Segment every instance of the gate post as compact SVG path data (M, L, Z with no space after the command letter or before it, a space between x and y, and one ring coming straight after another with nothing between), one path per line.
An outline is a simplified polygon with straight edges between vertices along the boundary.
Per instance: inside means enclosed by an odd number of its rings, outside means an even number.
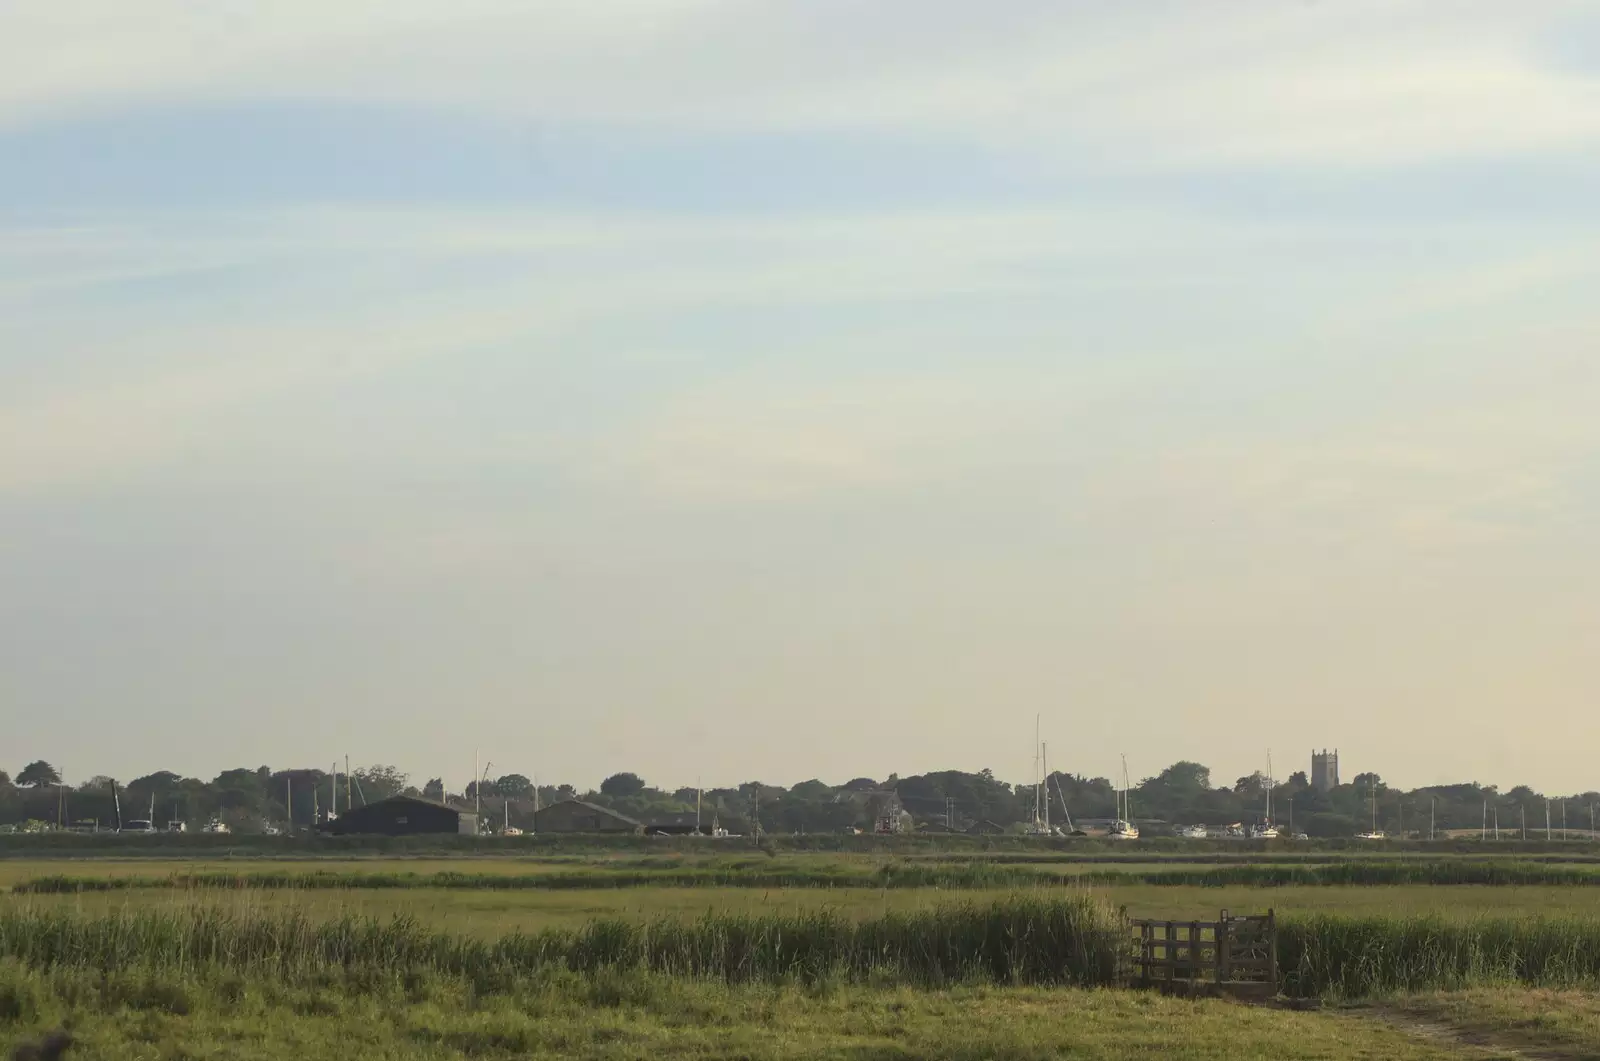
M1232 935L1228 910L1222 910L1217 927L1217 983L1222 984L1231 981L1231 961Z
M1191 993L1197 993L1202 980L1201 965L1201 942L1202 936L1201 923L1197 920L1190 923L1190 938L1188 961L1189 971L1188 975Z
M1274 997L1280 990L1278 960L1278 943L1274 910L1270 908L1267 915L1267 935L1269 979Z

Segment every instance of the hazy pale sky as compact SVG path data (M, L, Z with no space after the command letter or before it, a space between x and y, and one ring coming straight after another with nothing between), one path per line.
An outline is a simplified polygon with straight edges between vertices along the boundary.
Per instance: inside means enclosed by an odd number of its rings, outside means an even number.
M1284 777L1323 744L1405 786L1453 780L1600 788L1600 10L1581 2L1090 3L946 0L339 0L0 0L0 767L45 756L74 777L326 763L343 754L465 784L473 762L583 785L623 768L668 785L986 768L1026 780L1037 712L1058 768L1109 776L1123 751L1136 777L1191 757L1229 781L1273 759Z

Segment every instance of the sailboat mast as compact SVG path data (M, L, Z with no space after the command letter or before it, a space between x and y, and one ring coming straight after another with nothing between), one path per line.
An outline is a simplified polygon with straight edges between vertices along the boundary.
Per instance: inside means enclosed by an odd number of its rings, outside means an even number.
M1033 815L1033 821L1036 826L1041 822L1040 795L1041 791L1041 766L1040 715L1036 713L1035 756L1035 805Z
M1131 812L1130 783L1125 753L1121 756L1122 762L1123 786L1122 803L1124 819L1131 825L1133 820Z
M1040 744L1042 768L1044 777L1043 806L1043 823L1048 833L1050 818L1048 792L1049 777L1047 751L1047 743Z

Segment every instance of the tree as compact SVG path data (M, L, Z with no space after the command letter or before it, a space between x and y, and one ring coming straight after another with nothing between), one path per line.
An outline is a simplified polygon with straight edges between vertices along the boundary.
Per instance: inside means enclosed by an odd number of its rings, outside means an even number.
M646 787L645 782L635 774L630 772L624 772L610 776L603 781L599 791L604 795L615 798L625 798L640 795Z
M407 785L408 775L391 765L381 765L375 764L354 769L352 775L369 801L375 801L400 793Z
M1264 774L1258 770L1247 776L1239 778L1235 783L1234 790L1236 794L1245 795L1262 791L1266 785L1266 779Z
M493 782L494 789L502 796L519 799L531 797L533 786L529 778L520 774L507 774ZM487 784L484 789L489 790Z
M5 770L0 770L0 788L11 786L12 782L10 775Z
M1356 775L1352 783L1358 790L1382 789L1386 787L1383 783L1380 775L1374 772L1366 772Z
M60 783L61 778L58 772L52 765L45 761L39 760L28 764L17 774L16 785L30 787Z
M1189 761L1179 761L1163 770L1156 780L1175 792L1185 792L1192 793L1208 789L1210 785L1210 768L1198 763Z
M131 790L137 790L147 793L163 794L177 787L183 780L182 776L170 771L158 771L152 774L131 781L127 787Z
M422 795L426 798L443 802L445 794L443 781L439 778L432 778L426 782L422 790Z

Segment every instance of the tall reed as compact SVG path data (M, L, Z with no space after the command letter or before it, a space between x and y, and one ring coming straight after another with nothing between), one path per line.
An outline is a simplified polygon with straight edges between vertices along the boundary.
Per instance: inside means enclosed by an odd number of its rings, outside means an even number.
M1600 921L1583 919L1511 918L1448 919L1435 916L1358 918L1320 915L1279 920L1279 960L1289 993L1356 998L1406 991L1437 990L1503 984L1567 987L1600 985Z
M207 906L90 916L11 909L0 914L0 958L11 957L33 967L77 966L108 970L138 966L165 972L215 967L292 976L327 968L432 971L490 979L553 967L588 973L608 969L635 969L737 982L837 978L928 985L975 981L1000 984L1106 985L1115 981L1128 937L1120 916L1085 894L1048 898L1015 897L984 905L957 904L857 921L826 912L751 916L712 914L696 920L597 920L577 930L553 930L486 941L426 931L413 919L350 918L318 923L298 914L261 915Z

